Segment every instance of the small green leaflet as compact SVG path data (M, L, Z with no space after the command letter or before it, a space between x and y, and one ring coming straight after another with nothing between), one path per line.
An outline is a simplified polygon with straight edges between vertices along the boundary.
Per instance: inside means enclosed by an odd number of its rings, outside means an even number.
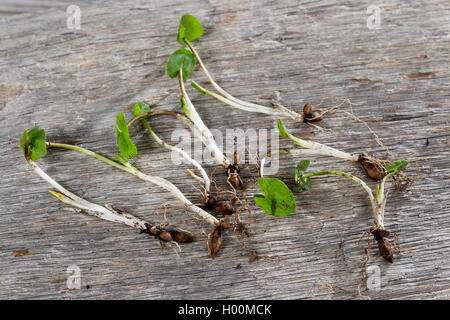
M294 172L294 179L296 184L297 184L301 181L302 177L309 166L310 165L310 161L308 160L301 160L298 164Z
M177 41L184 46L186 45L184 40L192 41L199 37L203 35L203 29L201 24L198 19L191 15L187 14L181 17L177 38Z
M281 120L283 119L278 119L278 128L283 138L288 138L289 136L289 134L285 126L283 121Z
M143 102L139 102L134 105L133 112L134 116L138 116L144 113L148 113L151 112L151 109L149 105Z
M169 77L173 78L178 75L180 69L182 69L183 81L185 82L192 72L195 66L195 58L192 52L188 50L183 48L184 49L179 49L173 52L169 57L166 66L166 73Z
M391 173L396 173L398 172L408 165L408 162L405 160L395 160L397 161L393 161L386 169L388 174Z
M309 178L302 178L299 183L298 183L292 188L294 192L299 193L310 190L312 186L311 185L311 179Z
M46 146L46 135L44 130L39 128L38 125L29 131L25 130L22 139L20 139L20 147L25 156L25 142L27 142L28 148L27 152L29 157L32 161L35 161L46 155L47 151Z
M137 155L137 149L133 143L130 138L128 129L127 124L125 120L125 116L121 113L118 113L116 121L116 125L117 143L121 153L126 158L131 158Z
M311 189L311 182L310 178L304 178L303 176L310 164L310 160L301 160L298 164L294 172L294 180L296 185L293 187L293 191L296 192L302 192L307 191Z
M262 177L258 179L258 184L261 191L265 195L258 194L254 196L255 203L268 214L276 216L286 216L290 214L295 211L296 205L295 199L291 190L281 180L274 178L264 178Z

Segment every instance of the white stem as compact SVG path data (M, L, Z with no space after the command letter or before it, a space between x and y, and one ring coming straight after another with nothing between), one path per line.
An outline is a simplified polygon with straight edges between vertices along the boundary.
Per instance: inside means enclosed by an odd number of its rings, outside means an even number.
M319 150L305 149L288 149L290 150L284 149L280 149L272 152L270 152L261 160L260 167L260 176L263 177L264 175L264 168L266 161L266 159L270 158L274 153L283 154L291 154L301 156L315 156L324 154Z
M377 227L384 228L384 220L385 208L387 200L387 191L385 191L385 184L387 180L395 174L395 172L392 172L387 175L382 179L380 183L379 194L377 198L377 210L375 216L375 224Z
M295 145L308 149L317 150L317 154L320 155L329 156L339 158L350 161L357 162L359 157L358 155L354 155L341 151L317 142L304 140L294 136L288 132L280 118L278 121L279 128L281 124L283 126L283 130L287 137L293 141ZM280 132L282 131L280 128Z
M191 85L195 88L202 93L207 94L226 104L230 105L232 107L242 110L252 112L257 112L266 114L271 115L276 115L280 116L284 115L284 113L280 111L275 109L262 106L257 107L259 108L245 106L241 104L235 102L231 100L213 92L207 90L202 87L197 83L195 81L191 81Z
M201 182L203 183L208 194L210 191L210 187L211 183L208 175L202 166L194 159L187 153L182 149L175 146L170 145L166 143L158 137L158 136L152 129L148 123L145 119L142 119L150 134L155 140L155 141L163 147L169 150L176 152L182 156L182 157L199 170L203 178ZM194 174L193 177L197 177Z
M175 146L169 145L163 142L162 146L170 150L174 151L178 153L185 159L199 170L200 173L202 177L202 180L196 179L199 181L203 183L204 183L206 191L209 193L210 191L210 187L211 183L210 179L208 175L202 166L182 149ZM193 176L194 178L198 176Z
M106 163L131 174L141 179L141 180L155 184L167 190L168 191L185 205L186 208L195 213L212 225L216 226L220 223L216 218L207 212L200 208L192 204L183 194L177 187L167 180L159 177L155 176L146 175L130 165L131 166L125 166L109 159L89 150L84 148L66 144L54 143L48 143L46 144L50 147L58 147L75 150L91 156L100 160Z
M146 221L133 216L129 214L118 214L102 206L90 202L74 194L63 187L46 173L33 161L28 161L29 164L38 175L61 193L52 191L50 192L63 202L87 211L88 214L96 216L104 220L121 223L143 230L146 230Z
M191 101L185 89L182 73L182 68L179 71L179 80L180 88L182 95L185 100L186 115L195 125L199 130L203 136L203 140L206 146L210 151L212 156L217 160L217 162L225 167L230 167L231 163L225 156L215 142L214 137L208 128L203 122Z
M222 95L229 100L235 103L234 107L248 111L264 113L263 110L268 108L257 104L244 101L236 98L220 87L214 80L203 63L200 57L196 51L192 46L189 41L185 41L188 46L194 55L201 68L204 72L209 81L214 88ZM281 106L276 106L281 110L279 115L283 115L291 118L297 121L303 122L303 115L298 114L293 111ZM271 109L272 113L273 116L275 110ZM228 104L232 107L234 105ZM242 107L238 107L239 104ZM248 109L244 109L245 106Z
M155 184L167 190L178 199L183 202L186 208L195 213L212 225L215 226L219 225L219 221L213 216L207 212L200 208L192 204L177 187L170 182L164 179L159 177L146 175L139 171L126 168L128 169L123 169L128 172L143 180Z

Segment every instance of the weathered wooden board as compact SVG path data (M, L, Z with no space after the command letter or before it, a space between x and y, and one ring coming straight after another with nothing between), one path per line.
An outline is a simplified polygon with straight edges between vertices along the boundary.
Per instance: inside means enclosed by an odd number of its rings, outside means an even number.
M159 109L177 110L178 96L177 82L165 76L164 65L169 54L179 47L174 38L180 16L188 12L197 16L205 25L205 36L195 44L205 62L220 84L237 97L266 104L277 90L283 104L298 110L306 102L318 103L324 97L346 97L361 105L353 107L354 113L369 124L390 149L393 158L407 158L411 164L406 173L417 179L408 193L390 192L385 225L400 237L403 246L412 252L399 255L392 266L382 260L374 250L368 266L380 272L381 290L370 290L363 286L363 294L373 299L449 298L450 290L450 167L449 30L450 12L447 1L436 0L411 3L392 0L387 2L357 1L309 1L301 5L298 1L90 1L81 3L81 30L67 30L65 6L3 18L0 22L0 133L1 137L0 260L0 298L204 299L209 298L343 299L359 298L357 291L363 254L357 240L371 226L370 205L365 194L358 186L339 178L317 178L312 192L297 195L298 210L287 218L270 217L253 207L252 246L261 254L273 258L251 261L231 232L226 235L223 249L215 260L210 259L195 220L158 187L144 184L134 178L74 152L53 150L39 162L45 170L72 191L100 205L107 202L154 222L163 221L161 204L169 202L168 221L200 234L198 242L184 246L180 258L171 250L162 251L157 242L127 227L72 213L47 192L49 186L30 171L17 144L23 130L38 124L47 130L49 140L77 144L109 156L116 153L114 122L118 111L131 117L130 105L141 100L157 104ZM353 153L365 151L385 158L385 153L362 124L352 121L343 113L335 113L320 124L333 134L318 133L312 139ZM133 130L141 154L134 163L145 172L156 173L172 181L196 203L201 200L183 166L171 166L170 154L157 146L139 127ZM274 128L275 118L235 110L190 90L194 102L207 125L225 132L227 128ZM345 162L319 157L312 162L315 169L336 168L361 175L360 169ZM373 4L381 6L381 29L368 29L366 9ZM81 269L81 290L67 290L67 267L74 265ZM156 130L169 141L172 130L183 126L166 119L154 123ZM280 177L289 181L297 160L284 157L281 161ZM312 131L307 126L286 122L295 133ZM197 70L191 77L205 83L204 75ZM223 183L224 175L219 169L215 176ZM252 187L248 192L249 199L256 190Z

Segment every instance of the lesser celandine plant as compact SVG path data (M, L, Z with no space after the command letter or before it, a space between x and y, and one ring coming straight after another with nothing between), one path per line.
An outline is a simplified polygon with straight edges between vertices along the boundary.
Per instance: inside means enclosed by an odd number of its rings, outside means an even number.
M299 138L291 134L286 128L282 119L278 119L278 128L282 137L290 139L295 145L301 148L298 154L305 154L305 149L310 150L309 154L334 157L354 162L360 163L362 167L368 176L376 180L381 180L387 173L386 166L386 161L381 161L368 155L367 153L357 154L351 154L336 149L320 143ZM291 149L290 154L296 154L298 149Z
M292 189L295 192L305 192L311 190L312 186L311 178L316 176L331 175L335 175L344 177L353 181L360 185L368 194L372 209L374 220L374 227L370 230L378 244L380 254L389 262L393 262L393 252L389 241L387 237L391 233L384 227L384 219L387 196L387 192L385 189L385 184L387 180L397 174L407 166L408 162L404 160L393 161L386 169L387 173L381 181L376 187L375 194L366 183L354 175L344 172L336 170L328 170L306 173L310 163L310 160L301 160L298 164L294 172L294 180L295 184ZM291 212L287 211L285 215L292 213L295 209L295 199L290 195L288 195L287 188L282 181L274 178L270 179L263 178L263 171L264 162L261 163L261 177L258 182L262 181L266 184L270 184L270 187L260 184L260 190L266 194L265 190L270 190L270 198L275 199L280 198L289 199L289 207L293 207ZM268 201L262 202L258 199L262 196L255 195L255 202L266 212L272 215L283 215L281 214L274 214L276 208L277 200L272 200L270 206ZM283 150L281 153L288 153Z
M312 119L312 114L310 109L304 109L304 114L299 114L278 104L276 104L275 108L266 107L258 104L247 102L236 98L230 94L217 84L207 69L191 42L203 35L203 29L201 24L198 19L191 15L187 14L181 17L177 39L177 40L182 46L187 46L190 50L212 86L216 89L219 94L210 91L202 87L193 80L191 84L203 94L207 94L224 103L231 107L251 112L263 113L264 114L290 118L296 121L302 122L307 121Z

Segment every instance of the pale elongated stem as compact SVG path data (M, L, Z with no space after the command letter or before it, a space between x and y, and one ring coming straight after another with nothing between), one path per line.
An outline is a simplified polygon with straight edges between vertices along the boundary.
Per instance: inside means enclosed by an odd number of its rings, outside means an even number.
M318 155L322 154L318 150L304 149L279 149L270 152L261 160L260 165L260 176L264 178L264 167L267 159L271 157L274 154L291 154L305 156Z
M185 42L188 46L191 51L194 55L200 67L204 72L207 78L213 87L223 96L228 100L220 100L236 108L244 110L253 112L266 113L266 109L272 110L272 115L276 113L281 116L288 117L296 121L303 122L304 116L293 111L281 106L277 106L278 110L276 109L271 109L257 104L244 101L236 98L230 94L218 85L210 74L196 51L189 41L185 39ZM227 103L229 101L234 102L234 105ZM214 97L218 99L217 96L212 96ZM238 107L239 104L242 107Z
M179 84L182 96L185 101L185 111L186 115L195 125L201 133L203 137L203 141L208 149L210 150L212 156L216 159L218 163L227 168L231 165L231 161L225 156L215 142L214 138L212 134L208 128L203 122L191 101L185 89L182 73L181 67L178 74Z
M197 168L202 176L202 179L196 176L194 177L202 180L198 180L203 183L205 187L207 193L209 194L210 190L210 183L211 185L210 179L208 175L202 166L182 149L175 146L170 145L161 140L158 135L154 132L145 118L141 118L148 131L155 141L163 147L167 149L178 153L179 154L190 163ZM128 126L134 122L133 119L128 124ZM155 115L151 113L147 115ZM189 171L191 175L193 174Z
M382 220L383 215L381 215L381 222L380 219L380 208L379 204L375 198L372 191L365 182L358 178L350 174L339 171L329 170L327 171L321 171L309 173L302 176L304 179L315 176L326 175L336 175L345 177L359 184L367 193L369 197L371 203L373 214L375 225L378 227L383 227L383 218Z
M155 176L146 175L130 165L131 166L125 166L119 163L109 159L87 149L67 144L55 143L47 142L47 147L56 147L78 151L87 155L91 156L117 168L129 173L135 176L144 181L160 186L168 191L181 202L185 205L187 209L198 215L203 219L214 226L219 225L219 221L213 216L207 212L200 208L192 204L177 187L170 182L165 179Z
M325 171L319 171L305 174L301 177L305 179L313 176L330 175L336 175L345 177L359 184L367 193L369 197L372 207L374 214L376 213L377 207L377 203L372 191L366 183L360 179L348 173L340 171L332 170L327 170Z
M213 92L209 91L202 87L196 82L193 79L190 84L200 92L204 94L207 94L226 104L230 105L231 107L246 111L264 113L264 114L281 116L284 114L278 110L271 108L260 106L260 108L256 110L255 108L246 106L238 103Z
M384 228L384 219L385 209L387 198L387 192L385 192L385 184L387 180L397 173L398 172L392 172L388 174L381 180L378 194L377 195L377 200L378 208L376 216L375 223L376 227Z
M74 194L63 187L46 173L34 162L30 160L27 160L28 163L35 172L43 179L53 187L59 191L60 193L52 191L50 192L63 202L87 211L88 214L96 216L104 220L121 223L143 230L147 229L147 222L143 220L128 214L118 214L102 206L90 202Z
M333 148L317 142L304 140L294 136L288 132L282 120L278 118L278 127L282 136L289 139L293 141L295 145L308 149L317 150L317 154L321 155L334 157L356 162L358 161L359 156L350 154Z

